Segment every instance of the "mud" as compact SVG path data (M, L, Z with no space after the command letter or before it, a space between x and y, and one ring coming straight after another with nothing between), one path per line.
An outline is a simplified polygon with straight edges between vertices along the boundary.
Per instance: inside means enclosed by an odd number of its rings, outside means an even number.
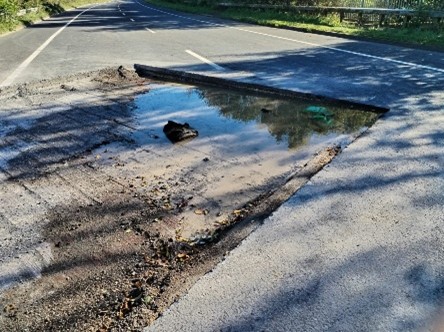
M139 331L155 319L202 275L210 270L269 214L337 154L341 148L337 143L320 146L289 162L267 177L251 170L258 160L245 155L229 162L218 150L202 148L163 146L156 131L145 131L145 141L141 145L136 134L141 126L135 119L137 96L150 91L150 80L139 78L133 71L122 68L110 68L104 70L29 84L5 88L0 93L0 244L1 261L0 268L0 331ZM239 183L238 178L256 182L250 188L236 188ZM217 185L226 176L225 183L233 183L234 187ZM348 143L362 132L358 132L348 138ZM213 196L224 197L215 203ZM271 171L273 163L267 165Z

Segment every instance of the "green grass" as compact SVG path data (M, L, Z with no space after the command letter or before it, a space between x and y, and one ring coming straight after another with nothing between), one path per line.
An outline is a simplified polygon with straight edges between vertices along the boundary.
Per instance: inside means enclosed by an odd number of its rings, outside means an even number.
M26 26L38 21L40 21L52 15L60 13L70 9L75 8L94 3L103 3L111 0L50 0L42 3L39 11L35 13L28 13L23 16L17 17L11 21L7 22L0 21L0 35L12 31L14 31L24 26Z
M165 0L144 0L149 3L166 7L177 10L198 14L207 14L239 21L275 27L300 29L309 32L332 33L395 43L400 43L408 45L418 45L431 46L439 50L444 51L444 25L424 26L419 25L406 27L359 27L354 24L341 22L339 20L339 15L331 14L325 16L321 15L311 15L297 14L283 11L267 10L260 10L236 8L223 10L217 9L203 2L199 5L186 3L172 2Z

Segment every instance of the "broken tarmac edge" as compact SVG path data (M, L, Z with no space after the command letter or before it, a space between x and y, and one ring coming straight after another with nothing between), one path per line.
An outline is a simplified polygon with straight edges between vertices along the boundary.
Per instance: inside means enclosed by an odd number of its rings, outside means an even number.
M260 224L308 182L315 175L333 160L344 148L352 143L366 132L366 130L356 135L344 144L337 144L326 148L316 154L305 164L293 173L284 181L271 190L265 192L234 210L229 217L212 230L208 230L208 234L202 234L206 240L195 243L189 239L184 239L196 246L204 246L208 244L227 241L231 250L253 231L251 226ZM139 64L134 64L135 71L140 77L145 78L183 84L202 85L239 91L251 94L257 94L262 96L289 99L302 99L328 103L333 105L375 113L380 117L390 110L382 107L326 97L318 95L283 89L252 83L241 82L218 77ZM237 240L231 239L233 235Z
M389 111L388 108L338 99L318 95L309 93L305 93L268 86L252 83L241 82L212 76L208 76L195 73L188 72L150 66L139 64L134 64L134 68L136 72L140 77L154 79L159 79L171 82L211 86L220 88L224 88L232 90L243 91L247 93L259 94L270 97L277 97L287 99L295 99L295 98L328 103L337 106L341 106L353 109L359 109L365 111L373 112L379 114L383 114Z
M175 300L175 292L182 297L199 278L209 272L224 259L226 254L235 248L262 223L267 216L272 214L275 210L302 187L341 151L341 147L334 146L319 152L305 165L280 184L274 190L267 192L234 211L231 216L233 221L223 225L219 228L213 242L209 245L197 245L200 254L207 262L197 264L197 268L189 266L189 270L196 269L193 277L186 278L186 283L174 285L165 297L166 306L162 308L159 312L166 310ZM149 67L156 73L148 77L155 77L170 81L209 85L253 93L263 94L274 97L300 98L302 96L313 100L326 101L331 99L284 90L253 84L249 84L182 72ZM24 84L10 87L5 90L8 94L20 95L22 88L25 93L29 85ZM62 78L56 78L54 82L62 82ZM144 78L148 73L143 74L137 73ZM365 108L360 104L356 104L361 109ZM209 244L214 239L209 237ZM160 76L163 71L166 76ZM347 145L357 138L356 136ZM40 85L46 82L36 83ZM347 101L345 105L351 105Z
M363 131L353 137L347 143L327 147L311 157L305 164L273 189L260 195L232 212L228 219L205 237L207 241L192 244L199 249L200 253L208 259L206 263L192 279L187 282L179 292L179 296L164 309L165 310L187 293L197 280L213 270L217 265L225 259L227 254L237 247L283 204L307 184L316 174L333 161L336 156L342 152L344 148L352 143L367 132ZM140 77L183 84L200 85L222 88L253 94L284 99L303 99L318 102L325 102L333 105L373 112L379 115L379 118L389 111L387 108L347 101L311 94L276 88L258 84L241 82L222 78L181 71L136 64L134 66L136 72Z

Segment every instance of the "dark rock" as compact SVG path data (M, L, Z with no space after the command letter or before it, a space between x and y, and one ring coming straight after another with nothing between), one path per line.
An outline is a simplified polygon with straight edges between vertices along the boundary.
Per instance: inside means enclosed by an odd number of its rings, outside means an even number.
M198 131L193 128L187 123L182 124L174 122L175 121L168 121L168 123L164 126L163 130L168 139L173 143L177 143L177 142L185 140L194 138L198 136Z

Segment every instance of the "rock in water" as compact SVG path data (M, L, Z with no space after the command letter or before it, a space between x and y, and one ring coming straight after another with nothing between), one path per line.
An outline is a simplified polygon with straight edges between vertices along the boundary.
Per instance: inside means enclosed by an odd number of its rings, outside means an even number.
M165 134L170 141L174 143L185 140L194 138L194 137L198 136L198 131L193 128L187 123L182 124L174 122L175 121L168 121L168 123L164 126L163 130Z

